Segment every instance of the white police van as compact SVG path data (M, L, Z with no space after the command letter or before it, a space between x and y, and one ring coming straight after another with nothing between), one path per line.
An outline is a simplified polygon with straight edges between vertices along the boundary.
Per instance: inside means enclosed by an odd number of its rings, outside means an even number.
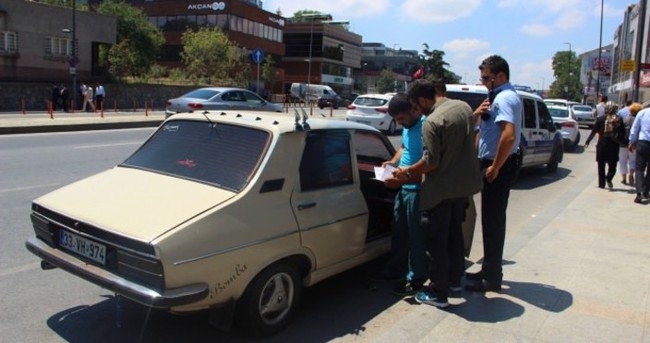
M518 90L516 91L522 100L524 113L522 124L522 134L517 153L518 157L518 167L523 168L545 165L550 172L555 172L563 158L563 142L560 130L558 130L542 98L535 94ZM475 110L486 98L488 93L487 88L481 85L446 85L448 98L462 100L468 103Z

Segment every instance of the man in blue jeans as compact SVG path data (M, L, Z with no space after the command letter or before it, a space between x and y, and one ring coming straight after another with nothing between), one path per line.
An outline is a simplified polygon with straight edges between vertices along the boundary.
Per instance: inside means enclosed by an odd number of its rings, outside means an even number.
M393 231L391 256L382 274L387 278L402 279L398 285L393 289L393 294L401 296L411 295L420 290L427 279L428 269L428 263L425 251L425 244L421 229L421 212L419 208L420 190L420 177L416 177L398 179L393 177L385 180L385 186L400 191L396 194L393 216ZM388 112L397 122L404 127L402 131L402 145L390 161L385 161L382 166L391 165L404 169L421 159L423 147L422 138L422 123L426 117L414 109L405 93L397 93L388 104Z

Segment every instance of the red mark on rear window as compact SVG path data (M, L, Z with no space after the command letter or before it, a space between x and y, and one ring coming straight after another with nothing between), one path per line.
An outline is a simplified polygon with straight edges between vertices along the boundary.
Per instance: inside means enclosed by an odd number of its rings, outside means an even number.
M180 160L176 162L177 164L191 168L195 167L197 165L194 161L190 159L185 159L187 160Z

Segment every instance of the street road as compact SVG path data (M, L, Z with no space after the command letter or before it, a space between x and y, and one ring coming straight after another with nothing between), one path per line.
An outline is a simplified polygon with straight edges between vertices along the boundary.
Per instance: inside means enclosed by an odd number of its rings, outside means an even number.
M117 311L114 294L60 270L41 271L38 259L24 249L24 241L34 234L29 219L31 200L52 190L118 164L137 148L154 129L142 129L0 136L0 200L0 238L2 246L0 253L0 342L132 342L136 341L165 342L245 342L249 339L240 332L224 333L210 327L204 314L177 316L147 309L123 300L123 311ZM382 261L377 261L325 281L306 291L296 319L289 328L268 340L273 342L375 341L380 337L399 337L401 331L417 337L424 337L435 325L461 314L436 310L427 306L416 306L389 293L393 284L373 281L368 277L375 272ZM509 258L531 241L536 234L584 189L592 186L595 175L594 152L578 148L575 152L566 153L557 173L548 175L543 168L523 172L511 195L508 220L508 233L505 255L506 265L517 263ZM480 227L478 225L470 261L477 261L482 253ZM475 306L486 309L488 298L463 293ZM474 313L466 313L467 325L488 325L478 319ZM419 318L415 321L401 321L405 315L411 316L415 312ZM522 316L521 310L513 303L512 316ZM392 141L398 144L400 136L393 136ZM459 303L462 299L450 299L452 303Z

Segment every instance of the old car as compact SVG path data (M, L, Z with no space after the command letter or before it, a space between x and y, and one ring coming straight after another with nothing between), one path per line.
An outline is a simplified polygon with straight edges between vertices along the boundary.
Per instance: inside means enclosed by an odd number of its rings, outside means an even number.
M145 306L180 313L209 309L217 318L225 318L218 327L227 329L232 321L249 333L264 335L278 331L289 322L296 308L302 289L389 252L394 192L375 179L374 168L393 157L394 147L383 133L368 126L352 122L326 119L307 119L307 115L265 114L257 112L217 112L175 114L167 119L133 154L117 166L39 197L31 204L31 220L35 235L26 241L26 248L41 259L44 269L57 267Z

